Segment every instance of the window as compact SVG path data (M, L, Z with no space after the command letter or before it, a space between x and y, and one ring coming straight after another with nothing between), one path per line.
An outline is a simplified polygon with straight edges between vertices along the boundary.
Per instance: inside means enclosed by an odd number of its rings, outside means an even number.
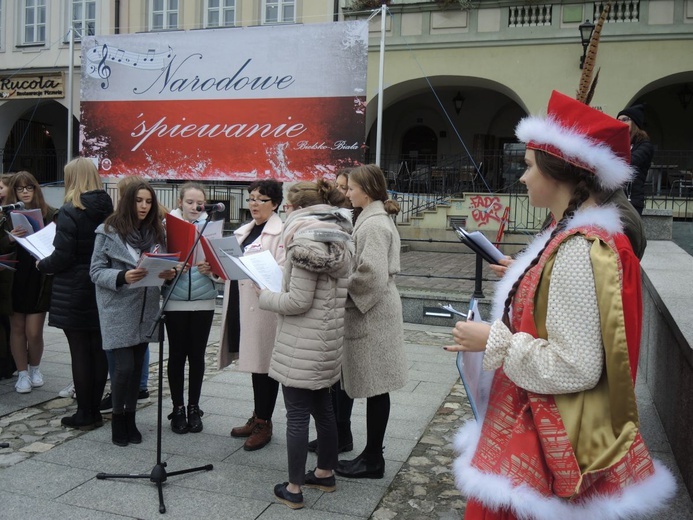
M264 0L264 23L268 24L277 23L295 23L295 0Z
M150 0L150 15L149 26L151 31L174 29L178 29L178 7L179 3L178 0Z
M47 13L46 0L24 0L22 14L23 37L22 44L41 44L46 42L46 25Z
M95 35L96 15L96 0L72 0L70 18L72 26L75 30L75 41L80 41L82 37L91 36Z
M205 27L209 28L218 27L230 27L235 25L236 0L207 0L206 17Z

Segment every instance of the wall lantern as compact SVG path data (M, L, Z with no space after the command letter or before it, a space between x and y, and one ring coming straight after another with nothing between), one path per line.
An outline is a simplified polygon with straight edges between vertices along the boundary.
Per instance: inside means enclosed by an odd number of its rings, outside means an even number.
M583 69L584 63L586 56L586 52L590 42L595 25L588 20L587 19L584 23L580 24L578 28L580 33L581 42L583 49L583 53L580 60L580 69Z
M458 117L460 113L463 105L465 101L465 99L461 94L459 90L456 95L452 100L455 111Z
M688 86L688 84L684 84L682 88L678 91L677 96L684 110L686 109L693 99L693 91Z

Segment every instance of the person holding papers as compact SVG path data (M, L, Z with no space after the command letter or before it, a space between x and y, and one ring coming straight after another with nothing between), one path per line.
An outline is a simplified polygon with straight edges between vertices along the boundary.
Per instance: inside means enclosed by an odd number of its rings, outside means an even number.
M11 337L10 341L12 353L18 372L18 378L15 388L18 393L29 393L35 387L43 386L44 380L39 367L44 347L43 332L46 313L49 309L51 297L52 277L38 271L35 266L36 261L26 249L15 244L16 256L17 261L12 290L12 301L13 313L10 319ZM5 204L12 204L22 201L25 205L25 209L40 209L44 225L53 222L57 211L46 203L40 187L34 176L30 172L20 171L12 177ZM5 223L10 234L6 238L14 243L14 237L24 237L31 231L22 227L12 228L11 218ZM1 252L7 252L8 243L5 247L0 246Z
M205 353L215 310L217 292L215 284L210 277L211 273L210 264L203 260L188 269L182 274L174 288L166 307L166 327L169 346L169 355L167 369L168 380L174 409L169 416L172 431L180 434L201 432L203 428L202 420L203 412L199 407L199 402L205 367ZM193 224L204 223L207 217L204 207L206 197L203 185L195 182L187 182L179 189L178 208L171 211L167 218L177 218ZM187 419L184 396L184 384L186 359L189 367ZM181 255L185 255L188 251L180 251Z
M332 407L331 388L340 378L342 346L344 331L344 310L353 251L351 211L334 206L343 206L346 200L344 194L326 180L315 182L300 182L292 186L287 195L289 203L283 206L288 216L281 234L286 254L281 292L262 290L259 294L259 305L261 309L275 312L279 315L275 341L268 376L281 383L287 412L287 443L289 482L275 485L274 492L279 501L294 509L303 507L302 485L330 492L335 490L334 470L337 465L337 427ZM305 467L308 449L308 433L311 414L315 421L318 434L318 466L306 474Z
M65 203L59 211L53 253L36 264L36 268L43 273L54 275L52 298L49 317L49 325L63 329L69 344L77 403L77 411L74 415L62 418L61 423L69 428L90 429L103 425L99 407L107 376L107 365L102 343L94 284L89 275L90 264L95 242L95 229L114 211L111 197L105 192L96 167L90 159L80 157L65 165Z
M143 357L149 341L156 341L156 333L148 336L159 309L160 287L156 285L132 288L128 286L142 280L148 275L146 269L137 267L142 254L154 251L163 251L165 242L163 226L158 213L158 206L155 192L146 181L127 186L114 214L96 229L96 240L91 261L90 276L96 287L96 298L104 349L112 352L114 363L114 371L111 383L112 405L112 442L119 446L126 446L130 443L141 443L142 437L136 426L136 408ZM167 280L173 279L176 274L175 267L158 272L158 277Z
M463 427L455 442L460 455L455 464L456 482L468 499L465 518L552 520L558 518L593 518L601 520L651 516L675 493L675 482L667 469L651 457L641 437L634 387L641 333L642 309L640 267L614 205L600 205L603 194L619 188L632 177L628 125L569 97L554 91L548 104L548 116L523 118L516 130L517 138L528 146L525 155L526 170L520 180L526 186L532 206L549 209L556 222L536 237L534 242L514 260L496 289L492 323L458 322L453 332L456 344L447 350L484 351L483 369L495 370L486 414L481 425L472 421Z
M244 449L250 451L260 449L270 442L272 435L272 417L278 393L279 383L268 375L272 351L274 346L277 318L275 313L260 309L258 299L254 289L255 285L250 279L239 280L239 300L240 330L238 370L251 373L254 399L254 411L245 425L233 428L230 433L232 437L245 438ZM253 221L238 228L234 233L246 256L269 251L281 267L284 263L285 251L281 241L282 221L276 212L283 200L282 183L274 180L263 180L252 183L248 188L249 196L247 200ZM225 335L227 331L223 331L221 344L226 345ZM228 298L225 298L225 312L228 307ZM227 281L226 290L231 285Z
M344 348L342 367L342 385L350 398L367 398L367 441L363 452L353 460L340 460L336 472L342 477L383 479L385 466L383 454L383 443L390 412L390 392L403 387L407 382L408 366L403 344L402 309L400 297L393 277L400 269L400 240L398 232L390 215L399 213L399 203L388 198L385 175L377 165L370 164L355 168L349 174L347 195L353 207L363 209L356 221L353 234L356 250L353 268L348 287L349 297L346 304Z

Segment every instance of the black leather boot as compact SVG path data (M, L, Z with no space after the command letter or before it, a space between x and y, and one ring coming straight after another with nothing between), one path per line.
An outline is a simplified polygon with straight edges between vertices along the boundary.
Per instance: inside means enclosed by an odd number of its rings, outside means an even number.
M200 433L203 429L203 424L201 418L205 413L200 409L198 405L188 405L187 410L188 414L187 423L188 431L195 433Z
M112 429L112 440L113 444L123 447L128 445L128 434L125 413L113 413L112 415L111 425Z
M359 456L352 460L343 460L338 462L338 467L334 470L338 475L349 478L361 478L380 479L384 477L385 462L381 452L374 454L363 452Z
M136 423L136 412L125 412L126 422L126 426L128 441L129 443L138 444L142 443L142 436L137 428Z

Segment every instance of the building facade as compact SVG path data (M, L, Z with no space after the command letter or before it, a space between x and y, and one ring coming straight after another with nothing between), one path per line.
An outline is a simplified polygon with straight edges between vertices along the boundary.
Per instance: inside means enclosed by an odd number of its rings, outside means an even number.
M433 191L432 179L439 178L444 183L451 173L458 183L447 192L465 188L480 189L479 182L497 191L514 183L519 167L513 156L514 126L523 115L544 112L552 89L571 94L577 87L583 50L578 27L586 20L594 21L605 2L552 1L389 0L385 37L381 158L375 157L379 76L380 16L372 17L369 55L367 123L363 138L367 146L366 160L379 161L397 187ZM367 0L0 0L0 145L3 171L31 170L41 182L60 180L68 156L67 115L73 113L72 155L78 154L80 37L84 35L113 34L281 24L325 23L369 17L381 2ZM693 168L693 1L687 0L614 1L602 34L597 63L601 70L593 105L613 115L634 102L646 102L647 129L657 148L657 159L667 176L659 189L668 189L676 177ZM70 75L70 37L74 35L74 73ZM427 171L425 186L417 185L416 172Z

